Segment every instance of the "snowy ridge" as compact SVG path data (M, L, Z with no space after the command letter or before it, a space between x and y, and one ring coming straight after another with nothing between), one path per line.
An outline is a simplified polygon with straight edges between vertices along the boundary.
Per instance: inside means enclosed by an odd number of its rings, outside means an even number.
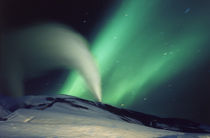
M139 135L146 137L163 137L167 136L171 137L176 136L187 137L191 136L196 137L209 137L210 127L186 120L173 118L162 118L142 113L124 109L117 108L106 104L86 100L70 96L62 95L57 96L26 96L18 100L4 99L6 98L0 100L0 136L4 137L11 136L24 136L28 137L35 136L51 136L74 137L93 137L91 136L103 137L122 136L131 138L134 137L139 137ZM69 136L69 130L71 133Z

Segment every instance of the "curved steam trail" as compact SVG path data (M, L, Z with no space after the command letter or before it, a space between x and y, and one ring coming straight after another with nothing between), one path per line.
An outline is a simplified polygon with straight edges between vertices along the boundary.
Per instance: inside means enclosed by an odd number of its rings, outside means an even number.
M41 24L23 28L6 34L1 38L0 69L0 92L7 95L16 96L21 96L24 94L23 87L23 80L26 78L30 78L39 75L44 72L52 69L61 68L74 68L79 71L84 78L92 93L99 102L102 98L101 91L100 76L98 70L94 61L87 47L87 41L79 34L74 31L70 28L64 25L52 23L50 24Z

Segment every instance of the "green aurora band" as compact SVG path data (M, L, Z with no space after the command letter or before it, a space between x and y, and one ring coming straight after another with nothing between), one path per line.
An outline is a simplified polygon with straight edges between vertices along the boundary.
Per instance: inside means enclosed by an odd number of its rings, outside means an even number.
M105 19L100 31L92 44L92 52L98 64L102 78L102 84L103 102L116 106L122 106L129 108L133 101L138 101L141 96L143 97L144 93L148 93L153 89L171 78L184 69L193 65L196 61L201 60L202 56L198 57L194 57L207 39L207 33L201 23L195 21L202 20L201 16L193 17L184 13L184 8L177 16L169 17L165 16L166 12L161 9L163 1L157 0L125 0L116 7L116 13L109 16ZM64 86L60 92L60 94L66 94L88 99L94 99L87 91L89 91L80 75L76 72L72 72L69 76Z

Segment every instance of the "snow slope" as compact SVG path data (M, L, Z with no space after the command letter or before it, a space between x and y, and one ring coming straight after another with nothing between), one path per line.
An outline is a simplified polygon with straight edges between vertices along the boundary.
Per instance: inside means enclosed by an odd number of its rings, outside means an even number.
M133 111L114 107L109 105L85 100L70 96L60 95L56 96L27 96L17 100L1 97L0 102L0 137L60 137L93 137L124 138L136 138L169 137L173 138L177 137L181 138L192 137L210 138L210 127L196 123L187 120L171 118L162 118Z

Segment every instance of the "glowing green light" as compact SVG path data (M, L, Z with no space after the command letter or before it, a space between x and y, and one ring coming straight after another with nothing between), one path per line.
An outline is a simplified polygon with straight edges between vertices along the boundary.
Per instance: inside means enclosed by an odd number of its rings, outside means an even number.
M196 57L194 56L198 47L207 39L205 33L202 33L202 28L199 28L200 25L192 22L191 25L186 25L183 30L176 26L176 22L174 25L164 26L166 20L158 21L159 25L156 26L157 18L155 14L159 9L159 5L161 1L137 0L127 0L122 3L116 13L106 20L106 24L102 27L100 32L92 45L92 52L99 66L102 78L103 102L117 106L120 106L123 102L123 106L127 107L140 95L146 92L174 76L184 68L192 64ZM62 94L67 94L89 99L90 99L90 95L87 94L87 89L80 75L73 73L67 80L65 85L61 91ZM176 28L181 31L177 33L172 32Z

